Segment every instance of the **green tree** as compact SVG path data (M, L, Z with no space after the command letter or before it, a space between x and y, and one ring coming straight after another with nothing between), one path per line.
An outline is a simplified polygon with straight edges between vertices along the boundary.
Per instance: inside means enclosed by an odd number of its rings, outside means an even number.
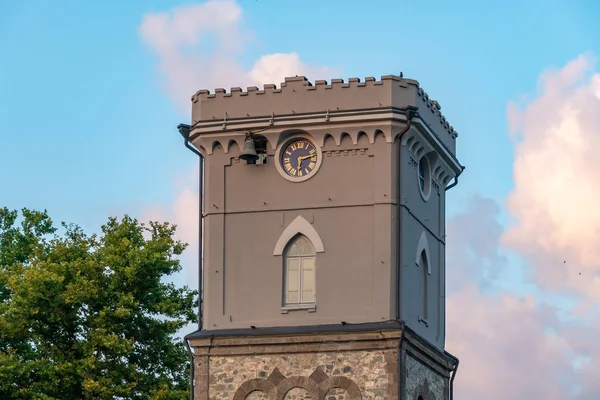
M176 331L196 319L194 308L197 292L186 287L178 288L163 279L182 269L178 259L187 245L173 238L176 227L167 223L150 222L147 226L127 216L120 220L110 218L99 235L87 235L77 226L63 224L64 233L60 236L47 213L23 209L20 225L17 211L0 208L0 399L183 399L189 396L189 360L182 342L176 338Z

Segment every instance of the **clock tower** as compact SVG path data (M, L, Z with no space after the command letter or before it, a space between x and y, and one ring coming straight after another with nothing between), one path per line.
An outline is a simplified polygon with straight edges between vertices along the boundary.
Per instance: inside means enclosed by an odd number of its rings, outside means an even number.
M440 104L429 97L416 80L391 75L374 78L309 82L304 76L288 77L280 86L265 84L263 88L201 90L192 96L192 122L178 126L187 147L200 156L202 225L199 329L185 337L194 361L192 376L194 399L235 400L289 400L293 399L334 400L385 399L419 400L450 399L458 360L445 350L445 196L463 170L455 155L457 133L442 114Z

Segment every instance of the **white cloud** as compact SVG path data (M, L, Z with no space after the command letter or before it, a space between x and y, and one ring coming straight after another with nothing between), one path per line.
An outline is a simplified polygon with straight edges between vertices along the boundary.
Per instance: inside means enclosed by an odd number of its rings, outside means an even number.
M309 77L313 77L317 79L324 79L334 73L335 69L328 67L322 67L309 65L300 60L299 55L294 52L289 54L282 53L266 55L261 57L253 66L252 70L248 72L249 81L255 82L253 84L260 85L266 83L273 83L277 84L283 81L283 78L298 75L303 75Z
M240 62L239 58L252 35L249 31L244 30L242 24L242 10L235 0L211 0L204 3L178 7L169 12L147 14L143 18L139 31L144 42L157 55L159 67L164 77L164 87L171 99L185 112L189 112L191 105L190 97L199 89L227 88L236 86L243 87L251 85L261 86L266 83L280 84L286 76L305 75L311 79L324 79L335 70L330 68L309 65L302 61L297 53L279 53L260 56L251 69L246 70Z

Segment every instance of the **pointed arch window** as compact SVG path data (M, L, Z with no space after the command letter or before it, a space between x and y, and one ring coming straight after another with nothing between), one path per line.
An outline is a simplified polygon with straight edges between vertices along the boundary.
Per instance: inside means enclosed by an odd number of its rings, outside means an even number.
M298 235L289 242L284 252L284 306L293 306L314 305L316 298L315 288L316 289L315 265L316 253L314 247L305 235Z
M421 299L422 303L421 317L426 323L428 316L428 284L429 268L427 256L425 249L421 251L419 262L419 266L421 269L421 273L423 277L423 298Z

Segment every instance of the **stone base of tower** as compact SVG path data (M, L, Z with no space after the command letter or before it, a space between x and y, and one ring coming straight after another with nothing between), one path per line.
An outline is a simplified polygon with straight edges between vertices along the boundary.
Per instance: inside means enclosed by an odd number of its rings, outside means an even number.
M435 400L450 399L450 377L456 360L425 343L413 332L396 322L371 324L253 329L230 331L199 331L187 337L194 352L194 400L338 400L387 399L416 400Z

